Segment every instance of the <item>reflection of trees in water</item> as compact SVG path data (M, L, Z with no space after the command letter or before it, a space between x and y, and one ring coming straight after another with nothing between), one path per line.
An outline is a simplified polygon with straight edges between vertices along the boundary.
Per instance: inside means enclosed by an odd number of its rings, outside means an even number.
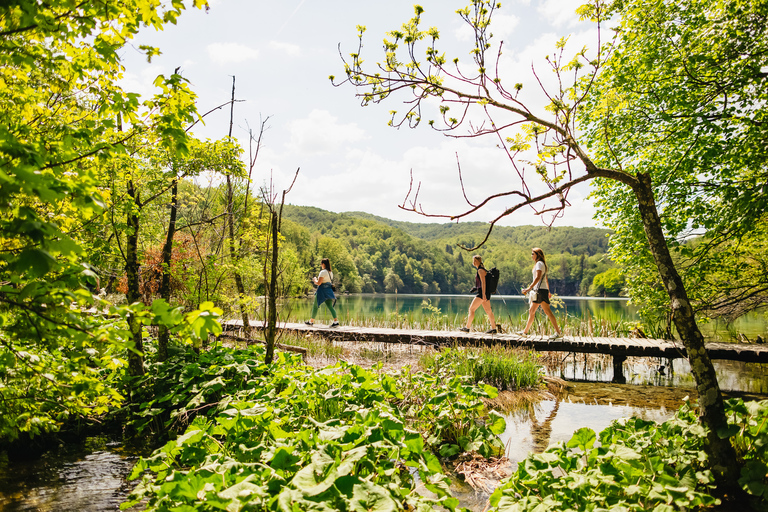
M568 352L543 352L540 361L544 367L548 375L555 376L566 379L595 381L610 380L612 376L612 367L613 361L611 355Z
M554 407L542 422L539 422L536 416L535 407L529 407L529 417L531 424L531 432L533 443L533 451L536 453L542 453L549 445L552 429L552 423L557 415L561 401L558 398L554 403Z
M623 363L623 374L627 384L643 386L680 387L695 393L695 384L688 361L683 358L634 357L629 355ZM570 381L609 382L613 379L613 361L611 355L556 352L542 352L539 361L543 366L547 375L559 377ZM768 393L768 365L764 364L733 361L715 360L714 364L722 391L739 391L753 393Z

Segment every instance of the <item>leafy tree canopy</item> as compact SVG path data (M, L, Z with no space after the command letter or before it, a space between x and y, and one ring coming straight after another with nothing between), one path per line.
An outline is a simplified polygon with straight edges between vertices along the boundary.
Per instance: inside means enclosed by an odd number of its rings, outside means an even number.
M709 314L732 317L735 311L743 312L768 303L768 274L764 273L765 248L755 244L764 228L768 203L768 37L768 1L688 1L630 0L607 3L616 21L617 39L606 46L608 56L594 85L582 123L598 165L651 174L664 231L696 308ZM610 253L630 277L627 287L647 316L665 317L670 301L657 276L632 193L618 183L599 179L596 195L600 221L614 230Z

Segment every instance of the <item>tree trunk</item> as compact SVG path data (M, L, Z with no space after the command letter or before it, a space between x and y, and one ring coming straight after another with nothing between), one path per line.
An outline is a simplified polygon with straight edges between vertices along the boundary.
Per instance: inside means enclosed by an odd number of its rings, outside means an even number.
M729 438L721 438L717 433L727 427L724 404L713 365L705 348L704 339L695 320L695 316L682 281L676 269L666 242L654 197L651 176L645 173L637 175L637 180L632 187L638 201L640 215L649 244L663 282L670 298L673 318L675 325L687 352L688 359L697 385L700 421L707 428L708 448L707 452L714 475L726 489L738 489L737 481L740 471L735 452Z
M268 300L267 323L265 336L266 344L266 350L265 363L270 364L273 360L274 354L275 340L277 328L277 308L276 304L277 292L278 246L278 227L279 217L277 212L271 211L271 260L270 282L267 290Z
M240 261L235 246L236 241L234 227L233 196L231 178L228 174L227 179L227 202L228 206L227 219L229 238L229 251L234 270L233 269L234 278L238 295L238 304L239 304L245 337L250 337L251 327L246 305L244 304L245 292L243 281L237 266Z
M127 193L133 200L127 213L127 240L126 261L127 291L126 298L128 303L132 304L140 300L139 277L138 243L140 222L138 211L140 207L140 197L131 179L127 186ZM128 352L129 373L133 376L144 375L142 328L141 324L133 314L129 314L128 322L135 349L138 353L132 351Z
M169 221L166 239L162 252L162 260L161 264L162 272L162 277L159 291L160 297L170 304L170 298L171 292L170 288L171 272L173 241L176 229L177 209L178 183L178 178L175 176L172 183L171 194ZM168 326L159 326L158 341L158 361L165 361L168 356L169 331Z
M245 287L237 266L240 260L239 253L235 248L234 213L234 196L231 177L228 173L226 177L227 187L227 221L229 237L229 252L233 267L234 278L238 295L238 303L240 307L241 317L243 324L243 331L246 338L251 338L251 329L249 317L244 301L245 297ZM235 100L235 78L233 75L233 81L230 111L230 123L228 137L232 137L233 117L233 112Z

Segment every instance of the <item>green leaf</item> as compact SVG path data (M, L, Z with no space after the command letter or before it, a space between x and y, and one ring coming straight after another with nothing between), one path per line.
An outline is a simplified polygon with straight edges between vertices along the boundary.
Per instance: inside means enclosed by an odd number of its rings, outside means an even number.
M401 509L388 490L375 484L368 482L364 482L359 484L354 485L352 498L350 501L351 509L357 512L393 512Z
M39 249L31 249L22 252L13 265L17 272L23 273L24 272L28 273L30 277L35 278L41 277L48 273L53 268L56 263L55 259L46 251Z
M592 429L584 427L577 430L567 444L569 448L577 447L586 452L587 451L592 448L597 438L595 433Z

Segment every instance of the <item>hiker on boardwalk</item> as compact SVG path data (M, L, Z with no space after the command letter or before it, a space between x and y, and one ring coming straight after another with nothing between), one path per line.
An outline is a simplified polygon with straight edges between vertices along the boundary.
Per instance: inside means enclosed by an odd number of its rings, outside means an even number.
M490 299L490 295L487 291L486 282L486 278L487 272L483 265L481 256L475 254L472 265L477 269L473 291L476 290L476 295L469 307L468 317L465 327L458 329L463 332L470 332L476 310L482 305L490 321L492 328L485 333L488 334L497 334L497 328L495 318L491 308Z
M329 327L338 327L339 325L337 314L333 306L336 299L333 288L333 275L330 262L328 258L322 258L321 263L322 269L317 277L313 277L313 282L317 287L315 294L315 299L312 310L310 319L304 322L308 325L314 325L314 318L320 305L324 303L330 311L333 317L333 322Z
M534 322L535 313L539 306L543 309L546 315L554 326L556 333L550 336L548 340L556 340L563 336L556 319L550 308L550 295L548 279L547 277L548 269L542 248L533 248L531 254L534 265L532 272L533 280L532 284L528 287L522 290L524 295L531 293L529 316L524 330L516 333L526 337Z

